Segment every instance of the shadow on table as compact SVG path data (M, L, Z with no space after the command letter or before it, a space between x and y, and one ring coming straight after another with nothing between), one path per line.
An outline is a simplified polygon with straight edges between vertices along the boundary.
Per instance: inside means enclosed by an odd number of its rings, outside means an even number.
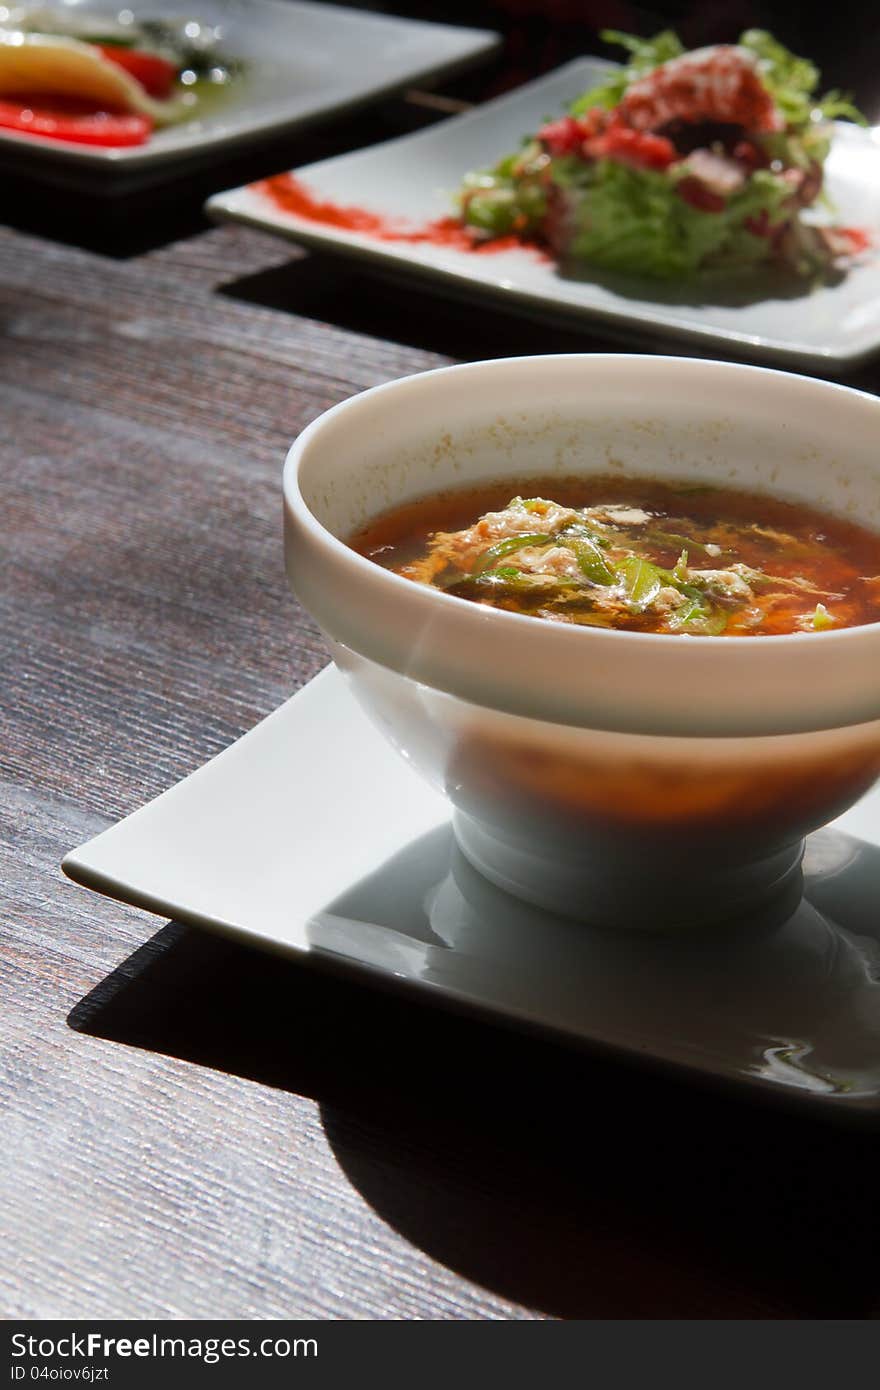
M429 1007L170 923L76 1005L68 1021L77 1030L256 1080L318 1101L329 1143L348 1178L383 1219L430 1256L489 1289L529 1307L562 1317L763 1318L870 1317L878 1315L876 1251L880 1225L880 1192L876 1180L880 1137L766 1109Z
M781 272L778 268L744 270L739 273L706 272L696 276L669 280L599 269L574 262L560 267L559 276L563 281L594 285L611 292L616 297L655 309L691 307L742 308L756 304L805 298L814 292L814 283L807 278ZM843 273L829 272L826 283L830 285L843 281Z
M646 350L644 330L627 331L585 315L583 323L562 320L520 304L507 310L485 297L475 299L471 291L443 281L434 285L404 270L395 273L372 266L366 269L333 254L308 253L291 248L291 262L223 284L218 292L233 299L315 319L348 330L463 360L541 353L629 350ZM658 339L655 349L683 355L702 355L698 345Z
M219 285L218 293L236 300L308 318L380 339L466 361L506 356L572 352L617 352L656 353L692 357L736 357L740 350L735 344L674 337L661 328L636 321L629 327L586 314L580 319L525 304L508 305L446 281L433 283L415 273L356 263L343 257L291 248L290 262ZM804 375L834 379L867 391L880 390L880 368L877 363L843 367L831 360L814 366L806 362L788 366ZM682 305L695 297L691 287L650 284L656 302ZM714 304L740 304L753 292L741 284L719 285L712 290ZM805 290L797 281L773 287L776 300L802 294ZM755 351L754 360L770 365L787 366ZM631 279L625 282L629 294L638 296L639 284ZM608 276L605 282L617 289L619 283Z
M73 167L63 158L34 160L27 150L0 149L0 174L3 180L3 220L18 230L82 248L117 259L130 259L206 229L210 224L202 208L209 195L299 165L414 130L439 118L437 110L393 97L352 118L349 114L294 131L194 157L182 162L131 175Z
M8 167L8 155L1 172L4 185L4 220L20 232L71 245L117 260L128 260L205 230L209 225L202 209L206 197L222 188L269 171L283 155L277 151L274 160L239 160L222 165L194 166L147 179L109 180L105 171L72 177L67 169L37 164L30 168L26 160L20 160L18 166Z

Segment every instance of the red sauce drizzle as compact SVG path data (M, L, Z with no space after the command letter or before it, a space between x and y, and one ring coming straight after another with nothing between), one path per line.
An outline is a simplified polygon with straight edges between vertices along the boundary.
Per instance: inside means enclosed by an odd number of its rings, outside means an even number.
M448 216L417 224L398 218L391 218L357 205L345 206L320 198L292 173L283 173L251 184L253 190L273 203L277 209L308 221L350 232L384 242L433 244L472 254L493 254L515 249L525 249L540 260L551 260L549 252L535 240L514 234L487 239L474 229L463 225L456 217ZM872 239L863 229L847 227L835 229L844 243L839 254L859 254L873 245ZM685 186L697 182L686 178L679 187L684 197L709 211L718 210L715 206L688 195ZM749 228L759 235L766 234L757 224ZM706 193L706 199L713 199L714 195ZM716 201L723 206L723 198Z
M853 254L859 254L871 248L874 244L872 236L867 230L857 227L843 227L834 229L850 240Z
M428 243L476 254L496 253L526 247L533 253L542 256L546 254L534 243L515 235L486 240L451 216L443 217L421 224L414 224L398 218L390 218L361 207L340 205L321 199L291 173L268 177L252 185L253 189L270 200L278 209L309 221L366 236L379 241L414 243Z

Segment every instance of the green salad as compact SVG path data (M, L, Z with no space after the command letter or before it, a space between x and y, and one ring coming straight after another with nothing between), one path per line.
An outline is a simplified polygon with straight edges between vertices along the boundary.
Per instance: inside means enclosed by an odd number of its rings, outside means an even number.
M583 262L609 270L666 278L686 277L704 269L739 269L765 264L781 265L801 276L815 275L867 249L870 238L860 229L812 224L801 216L822 197L823 167L830 145L832 119L864 120L848 98L836 91L817 98L819 74L813 63L792 54L765 31L748 30L735 45L718 45L686 53L675 34L666 30L648 41L607 30L601 37L628 50L628 63L577 99L563 116L546 124L492 169L468 174L457 198L462 221L486 240L512 234L547 245L559 260Z

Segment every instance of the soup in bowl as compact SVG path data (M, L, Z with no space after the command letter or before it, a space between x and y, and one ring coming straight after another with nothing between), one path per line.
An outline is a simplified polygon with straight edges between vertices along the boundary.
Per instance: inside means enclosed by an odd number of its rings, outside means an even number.
M680 358L569 355L476 363L402 379L343 402L309 426L290 450L284 477L287 566L292 588L319 623L361 702L397 749L452 801L457 839L469 861L496 884L543 906L598 923L643 928L717 922L739 916L797 879L804 835L843 811L880 776L880 402L857 391L761 368Z

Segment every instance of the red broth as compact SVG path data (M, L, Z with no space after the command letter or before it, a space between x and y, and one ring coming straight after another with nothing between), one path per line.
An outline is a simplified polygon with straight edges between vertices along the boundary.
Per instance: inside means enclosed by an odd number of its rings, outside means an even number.
M686 635L764 636L806 631L817 633L880 621L880 534L804 505L740 490L640 478L606 475L502 482L437 495L398 507L380 516L348 541L355 550L398 574L471 601L548 620L637 631Z

